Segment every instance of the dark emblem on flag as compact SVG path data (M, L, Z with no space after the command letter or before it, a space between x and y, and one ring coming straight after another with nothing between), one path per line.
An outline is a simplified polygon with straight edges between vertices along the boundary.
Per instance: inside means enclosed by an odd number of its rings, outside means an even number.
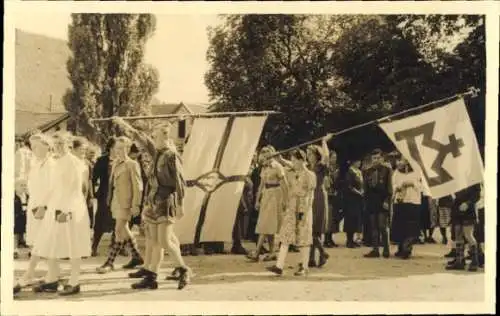
M444 184L453 180L452 175L447 170L443 168L443 164L447 156L450 154L455 158L461 156L460 148L464 147L464 143L462 139L458 139L454 134L448 136L449 139L448 144L443 144L433 138L436 122L433 121L413 128L401 131L395 133L395 137L396 141L406 141L411 157L418 163L421 168L429 186L433 187ZM419 136L423 136L422 145L437 151L437 155L430 168L436 173L436 176L430 177L425 167L417 144L416 139Z
M202 203L194 237L194 244L197 245L200 243L201 232L205 221L207 210L212 194L225 184L230 182L245 181L246 175L236 175L226 176L220 172L220 168L223 156L228 143L230 134L234 123L235 117L230 117L227 124L224 132L222 136L222 139L217 152L212 170L202 175L196 179L188 180L186 182L188 187L197 186L205 192L205 196Z

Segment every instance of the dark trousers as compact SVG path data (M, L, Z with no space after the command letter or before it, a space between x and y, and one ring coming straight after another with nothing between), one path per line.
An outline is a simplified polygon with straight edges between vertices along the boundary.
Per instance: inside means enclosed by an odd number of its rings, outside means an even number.
M380 237L382 240L382 245L385 251L389 251L388 225L388 221L389 213L387 212L376 212L370 214L370 228L372 233L371 236L372 236L371 241L373 248L378 250L380 246Z

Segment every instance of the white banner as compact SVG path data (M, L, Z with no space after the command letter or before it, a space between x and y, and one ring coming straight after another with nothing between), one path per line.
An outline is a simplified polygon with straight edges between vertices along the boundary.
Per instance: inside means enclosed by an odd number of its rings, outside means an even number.
M184 216L176 226L176 232L181 244L191 244L195 242L222 241L232 242L232 231L244 184L244 177L248 175L251 162L267 116L251 116L247 117L202 118L196 118L183 154L184 176L188 184L184 201Z
M392 141L400 152L409 162L414 170L421 170L427 183L433 198L439 198L456 192L483 181L484 169L478 148L477 141L463 99L459 99L447 105L424 113L388 123L381 123L380 126Z

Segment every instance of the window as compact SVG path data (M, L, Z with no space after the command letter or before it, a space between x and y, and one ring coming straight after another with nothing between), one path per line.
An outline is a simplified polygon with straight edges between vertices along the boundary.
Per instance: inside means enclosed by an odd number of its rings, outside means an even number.
M182 120L178 122L178 137L182 139L186 137L186 120Z

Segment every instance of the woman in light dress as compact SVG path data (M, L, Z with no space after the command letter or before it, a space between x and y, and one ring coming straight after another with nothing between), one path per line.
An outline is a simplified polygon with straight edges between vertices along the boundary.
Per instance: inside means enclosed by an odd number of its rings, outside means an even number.
M325 181L329 171L329 150L326 142L333 136L329 135L322 139L322 146L312 145L307 148L307 157L309 169L315 173L317 182L315 188L313 203L313 244L310 251L309 267L314 267L316 266L321 267L326 264L329 256L322 244L321 238L329 229L329 218L331 215L329 211L328 198ZM316 265L315 255L317 249L319 253L319 261Z
M248 258L254 261L258 261L263 247L264 241L267 240L269 244L269 253L263 260L268 261L276 260L275 249L275 235L278 233L281 219L283 214L283 196L286 189L286 180L283 166L274 158L267 158L276 152L272 146L266 146L261 149L259 159L262 165L260 176L260 183L257 195L255 208L259 211L258 219L255 231L259 236L255 253L249 254Z
M43 134L36 134L30 137L30 144L34 154L34 158L27 181L28 189L30 196L27 209L27 228L26 241L29 246L33 246L40 232L40 226L43 216L46 211L51 191L51 184L52 174L54 166L54 162L51 151L52 147L52 142L50 138ZM28 268L20 280L17 281L14 290L14 294L18 293L24 287L33 282L35 270L37 265L40 260L39 256L32 254L29 263Z
M428 196L429 192L422 179L421 173L412 169L407 160L400 155L397 164L397 169L393 174L392 180L393 190L393 216L392 223L393 239L398 245L398 250L394 256L404 259L408 259L412 254L413 244L418 237L420 232L419 227L419 221L421 217L421 195Z
M308 266L310 247L312 243L313 227L313 212L312 208L314 193L316 186L316 175L306 167L306 155L303 150L298 150L291 153L291 159L294 169L286 174L286 179L288 187L284 205L286 209L279 235L279 240L281 244L276 264L266 269L276 274L282 275L286 257L289 249L289 245L296 245L300 250L300 260L297 271L295 273L296 276L301 276L306 274L308 270Z
M52 188L47 204L48 206L39 228L42 233L38 234L33 247L33 254L48 259L49 270L43 283L33 288L34 292L58 292L59 274L58 259L70 258L71 268L71 273L68 283L59 295L73 295L81 292L79 283L81 258L90 256L90 225L85 197L82 191L82 187L87 180L83 178L84 170L88 167L70 152L70 146L72 139L72 135L64 131L58 131L53 136L55 152L54 159L55 168L50 179L46 179Z

